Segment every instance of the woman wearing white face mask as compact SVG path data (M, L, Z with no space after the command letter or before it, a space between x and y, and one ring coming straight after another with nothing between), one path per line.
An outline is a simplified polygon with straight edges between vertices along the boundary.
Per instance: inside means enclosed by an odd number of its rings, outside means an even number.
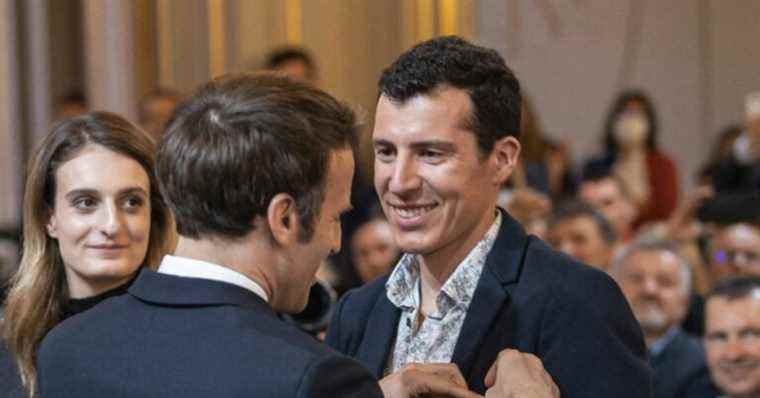
M626 91L619 96L613 105L606 121L604 138L605 152L603 156L588 161L584 167L584 175L608 172L621 180L625 187L626 193L638 209L638 217L633 226L637 227L647 222L663 220L669 216L677 204L678 186L676 167L672 160L657 148L658 125L653 105L647 96L642 91Z

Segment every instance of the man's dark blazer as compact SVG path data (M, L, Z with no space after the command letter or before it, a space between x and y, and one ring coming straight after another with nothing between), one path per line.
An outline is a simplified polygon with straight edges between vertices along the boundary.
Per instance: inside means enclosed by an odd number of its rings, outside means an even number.
M713 398L720 395L712 383L706 361L704 349L698 340L680 330L659 354L649 357L654 371L654 398L677 398L681 397L698 398Z
M378 384L368 371L354 361L336 353L295 328L281 321L264 301L252 292L234 285L205 279L179 277L143 270L125 295L106 300L91 310L67 319L45 337L38 352L39 397L262 397L382 397Z
M562 398L585 397L651 397L651 371L646 358L646 350L641 331L624 297L615 282L603 272L581 264L549 248L539 239L526 235L521 226L503 211L503 221L493 248L488 256L454 350L452 362L457 364L472 390L481 394L485 390L484 377L501 350L509 348L537 355L560 389ZM337 306L327 337L328 344L339 351L360 361L378 377L382 376L390 352L393 348L400 312L387 298L384 277L345 295Z
M13 356L8 349L4 342L0 337L0 397L7 398L26 398L28 395L23 387L16 363ZM2 327L2 319L0 319L0 327Z

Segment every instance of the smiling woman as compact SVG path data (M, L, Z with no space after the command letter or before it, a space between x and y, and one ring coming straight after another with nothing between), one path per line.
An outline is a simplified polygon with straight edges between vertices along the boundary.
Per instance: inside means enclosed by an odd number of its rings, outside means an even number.
M6 315L3 327L5 341L14 356L26 391L33 397L36 383L35 354L37 347L47 332L64 319L89 308L106 298L123 293L141 266L155 266L173 242L173 224L154 177L155 145L147 134L118 115L101 111L61 121L45 139L29 165L24 198L24 247L22 261L12 283L6 304Z

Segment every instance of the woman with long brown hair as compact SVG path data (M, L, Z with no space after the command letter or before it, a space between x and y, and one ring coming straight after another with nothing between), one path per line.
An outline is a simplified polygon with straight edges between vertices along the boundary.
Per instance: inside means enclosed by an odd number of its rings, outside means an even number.
M154 174L155 144L145 132L116 114L104 112L94 112L60 121L45 139L28 166L23 208L23 253L19 268L12 280L5 306L5 318L2 325L5 344L14 357L24 387L30 396L34 396L36 384L35 352L43 337L55 326L68 317L88 309L106 298L124 293L140 268L156 266L173 243L173 223L170 213L163 200Z

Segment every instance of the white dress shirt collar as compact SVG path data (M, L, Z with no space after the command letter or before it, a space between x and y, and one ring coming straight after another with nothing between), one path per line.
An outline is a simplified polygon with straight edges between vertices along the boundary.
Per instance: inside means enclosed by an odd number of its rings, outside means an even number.
M199 260L176 256L169 255L165 255L158 270L159 273L182 277L208 279L231 284L241 287L252 292L261 297L267 303L269 299L267 294L261 285L244 275L229 268Z

